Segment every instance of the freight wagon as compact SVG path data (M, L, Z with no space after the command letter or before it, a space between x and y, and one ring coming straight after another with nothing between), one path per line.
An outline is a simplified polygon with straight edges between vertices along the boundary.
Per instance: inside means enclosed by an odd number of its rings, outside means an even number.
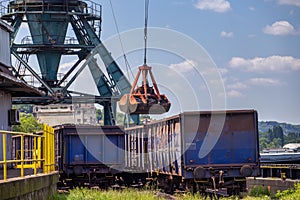
M60 184L70 187L86 185L88 186L97 185L103 187L107 187L113 184L118 174L123 171L124 165L124 131L117 126L100 126L82 125L66 124L55 127L56 147L56 161L60 174Z
M154 120L139 126L123 129L117 126L63 125L55 127L57 168L59 169L61 183L68 186L89 185L87 186L97 185L101 187L105 187L117 184L131 186L143 186L148 183L163 188L168 192L176 190L187 190L226 195L235 194L246 190L246 176L259 176L260 171L259 166L257 112L253 110L232 110L230 111L186 112L161 120Z
M171 192L175 189L190 189L191 191L210 192L226 194L235 194L246 190L246 177L251 176L259 176L258 124L257 112L253 110L233 110L231 111L186 112L166 119L151 122L142 126L130 128L126 129L125 140L125 171L128 172L124 176L125 181L135 183L150 180L155 182L167 191Z

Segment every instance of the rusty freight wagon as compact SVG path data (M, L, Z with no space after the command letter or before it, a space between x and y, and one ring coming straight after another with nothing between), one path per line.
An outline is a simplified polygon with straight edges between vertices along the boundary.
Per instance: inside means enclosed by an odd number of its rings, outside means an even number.
M149 180L171 192L176 189L184 189L188 188L193 191L208 192L225 195L235 194L246 190L246 177L259 175L258 123L256 110L226 110L228 111L185 112L175 116L161 120L150 122L141 126L126 129L125 140L125 169L128 175L124 175L126 182L139 183L141 184Z

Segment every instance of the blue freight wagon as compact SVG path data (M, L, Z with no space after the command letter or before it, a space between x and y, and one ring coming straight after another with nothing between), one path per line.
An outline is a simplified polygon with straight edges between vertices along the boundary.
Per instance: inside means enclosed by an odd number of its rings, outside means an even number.
M246 177L251 176L259 176L258 122L256 110L225 110L227 111L187 112L165 119L150 122L141 126L126 129L125 140L125 169L127 173L125 176L126 181L135 183L150 180L169 191L188 188L193 191L209 192L227 194L235 194L246 190Z
M61 184L64 184L68 186L77 186L86 185L90 186L95 185L106 187L114 183L116 175L123 171L124 165L124 132L119 126L102 126L82 125L66 124L55 127L56 147L56 154L57 163L60 174Z

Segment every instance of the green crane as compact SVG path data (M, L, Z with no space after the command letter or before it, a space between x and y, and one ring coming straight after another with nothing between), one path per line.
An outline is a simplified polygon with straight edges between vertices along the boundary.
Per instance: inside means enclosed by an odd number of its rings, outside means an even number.
M104 125L115 125L116 103L122 95L130 92L131 85L116 62L103 44L100 39L101 25L102 20L101 15L102 9L101 5L91 1L67 0L14 0L5 5L1 4L1 19L6 20L15 29L11 36L11 52L19 62L19 66L14 67L15 74L21 78L22 67L29 71L40 83L40 89L45 92L45 96L41 97L22 98L14 99L14 103L27 103L38 104L61 103L72 103L74 91L69 90L70 85L75 81L86 65L84 65L79 68L79 64L85 59L88 67L91 73L100 95L95 97L94 101L102 105L104 109ZM69 69L62 79L58 80L58 73L59 65L62 55L77 55L79 60ZM22 23L28 23L31 39L27 42L16 44L15 40ZM40 76L28 63L28 59L30 55L36 55L41 73ZM66 43L66 36L69 24L77 37L75 42ZM105 66L107 75L97 66L96 58L91 55L99 54ZM82 98L78 97L77 101L90 101L90 95L80 93ZM133 118L136 123L138 123L138 117L136 114ZM71 76L75 70L78 70L71 78ZM63 86L67 79L70 80Z

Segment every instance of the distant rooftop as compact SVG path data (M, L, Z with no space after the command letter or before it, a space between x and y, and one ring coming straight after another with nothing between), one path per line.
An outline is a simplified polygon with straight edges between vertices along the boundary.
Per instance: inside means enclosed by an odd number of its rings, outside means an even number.
M290 143L283 146L283 148L287 149L291 149L295 150L299 148L300 148L300 143Z

